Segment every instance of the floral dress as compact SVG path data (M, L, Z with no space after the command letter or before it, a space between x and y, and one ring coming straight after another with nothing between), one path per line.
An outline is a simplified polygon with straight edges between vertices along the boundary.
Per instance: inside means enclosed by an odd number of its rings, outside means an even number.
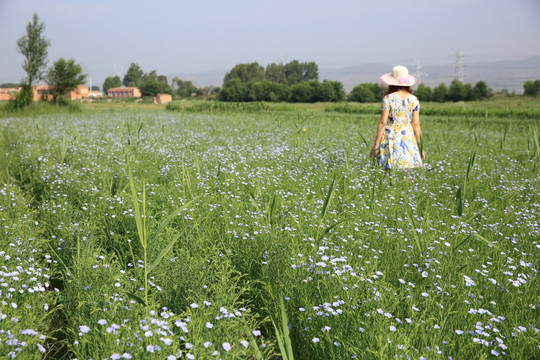
M412 125L412 117L414 111L419 111L419 101L413 94L404 100L396 93L392 93L385 96L382 103L382 110L389 110L389 116L385 131L381 140L379 150L380 150L379 161L380 165L387 169L406 169L420 167L422 166L422 161L419 149Z

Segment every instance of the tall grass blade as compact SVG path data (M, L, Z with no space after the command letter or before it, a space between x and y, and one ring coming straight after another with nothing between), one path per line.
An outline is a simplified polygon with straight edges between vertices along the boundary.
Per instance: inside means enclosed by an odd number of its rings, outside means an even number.
M463 212L463 204L462 191L460 187L459 186L456 192L456 202L457 214L458 216L462 216Z
M334 188L335 178L333 178L331 183L327 194L321 210L321 222L324 217L327 210L327 208L332 196Z
M276 336L280 350L283 360L294 360L294 355L292 349L292 343L290 338L290 334L288 326L288 319L282 296L280 296L280 304L281 326L280 330L272 318L272 323L276 332Z
M498 246L494 244L490 241L484 237L479 234L475 232L473 232L472 235L473 235L478 239L486 243L488 246L493 247L498 250L501 251L503 250Z
M156 240L159 235L167 225L183 211L191 205L198 197L196 197L191 200L187 202L183 205L170 214L163 220L161 222L155 232L152 238L152 241Z
M419 235L418 235L416 223L411 209L408 206L407 216L409 220L410 225L412 226L412 230L413 236L415 240L416 245L423 257L424 253L424 247Z
M164 256L170 251L178 239L179 239L180 235L179 235L174 238L174 239L170 241L168 245L161 251L148 268L148 272L146 273L150 274L154 268L156 268L159 264Z
M146 249L146 240L144 235L145 233L143 226L143 221L141 215L138 198L133 178L131 174L131 170L129 167L129 182L131 190L132 198L132 202L134 207L135 217L137 228L139 238L140 242L144 249Z

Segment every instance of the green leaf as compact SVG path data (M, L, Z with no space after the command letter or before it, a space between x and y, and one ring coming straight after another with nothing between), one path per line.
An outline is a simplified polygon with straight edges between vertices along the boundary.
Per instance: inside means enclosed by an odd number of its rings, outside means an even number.
M158 255L151 264L148 269L148 274L150 274L155 267L157 267L162 259L170 250L178 239L179 239L180 235L179 235L169 242L169 243Z
M144 306L146 306L146 305L143 299L142 299L136 295L132 293L127 292L125 293L129 296L128 297L134 300L138 303Z
M152 238L152 242L157 239L159 235L170 222L183 211L191 205L198 197L195 197L189 201L184 204L166 217L166 218L162 220L155 232Z

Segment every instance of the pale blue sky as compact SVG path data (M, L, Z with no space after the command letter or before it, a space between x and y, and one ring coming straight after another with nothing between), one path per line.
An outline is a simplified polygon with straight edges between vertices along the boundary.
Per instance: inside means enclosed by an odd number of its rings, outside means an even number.
M93 85L101 86L106 76L124 74L131 62L136 62L147 72L155 69L160 74L188 73L215 70L228 70L237 64L257 61L264 66L272 62L297 60L317 62L320 69L380 62L389 63L411 63L417 60L423 63L446 62L451 63L457 50L461 51L465 61L499 60L540 55L540 0L411 0L407 1L343 0L207 0L203 1L165 0L142 1L134 0L0 0L0 83L20 81L25 75L21 67L23 57L16 50L16 40L25 34L25 27L35 11L46 24L45 36L50 40L49 65L60 57L73 58L80 63L92 79Z

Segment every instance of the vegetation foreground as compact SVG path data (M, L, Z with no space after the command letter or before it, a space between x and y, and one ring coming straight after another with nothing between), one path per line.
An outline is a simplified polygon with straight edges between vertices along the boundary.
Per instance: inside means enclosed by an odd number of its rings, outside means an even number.
M491 358L531 359L540 357L540 292L537 272L540 255L540 150L537 120L507 117L431 115L421 117L427 160L423 170L385 174L368 157L378 118L376 114L271 110L204 113L118 108L110 111L3 117L0 121L0 358L43 359L294 359L373 359L402 358L480 359Z

